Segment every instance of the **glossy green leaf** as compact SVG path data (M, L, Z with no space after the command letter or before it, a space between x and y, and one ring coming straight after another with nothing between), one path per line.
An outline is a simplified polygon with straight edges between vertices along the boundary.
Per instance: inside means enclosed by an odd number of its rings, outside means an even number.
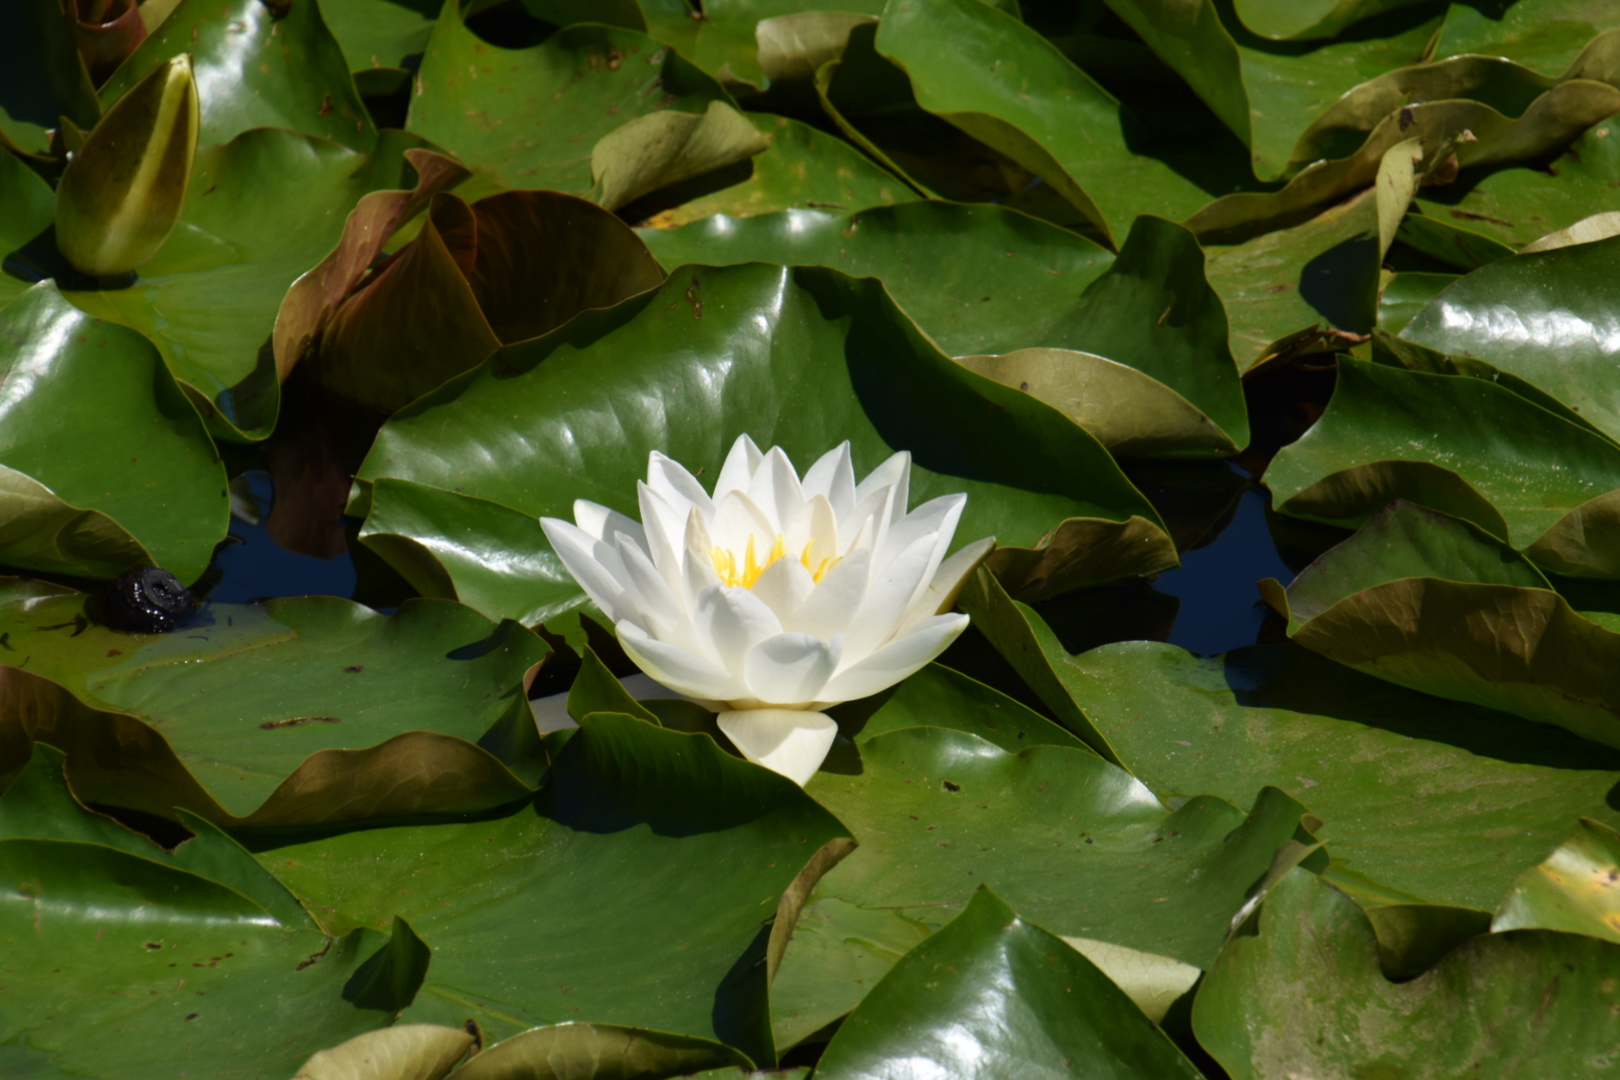
M1041 36L978 0L913 0L888 5L874 41L878 52L900 66L910 78L918 105L1014 160L1047 183L1106 236L1120 237L1138 214L1149 211L1173 218L1185 217L1208 199L1208 194L1157 159L1132 153L1126 143L1121 105Z
M326 139L357 151L371 151L379 136L351 80L341 47L326 26L317 0L272 5L260 0L183 0L100 89L101 101L108 106L158 66L183 53L190 53L200 94L202 144L227 143L250 129L261 127L285 128Z
M1460 4L1448 7L1445 20L1436 36L1431 56L1441 58L1472 54L1504 57L1546 75L1559 75L1567 69L1599 32L1615 29L1618 20L1609 5L1587 6L1575 0L1522 0L1499 10L1479 9Z
M615 1025L583 1023L563 1023L531 1030L501 1042L482 1053L455 1074L463 1080L655 1080L708 1068L749 1067L753 1064L739 1051L707 1039Z
M1544 410L1510 390L1485 379L1419 373L1367 363L1341 362L1334 396L1321 420L1304 437L1278 454L1264 476L1281 512L1352 528L1397 497L1471 521L1523 551L1585 503L1620 487L1620 451L1600 436ZM1613 560L1607 535L1597 531L1575 555L1586 558L1599 573Z
M897 911L867 909L835 898L812 895L794 926L792 938L771 987L772 1032L779 1049L787 1049L816 1035L851 1011L906 953L929 937L929 927Z
M754 94L770 87L784 76L783 54L798 42L785 42L781 29L772 35L769 25L802 17L827 19L832 25L826 33L835 34L855 21L869 21L884 10L884 0L718 0L702 7L702 18L693 18L685 0L648 0L640 5L650 34L675 49L740 94Z
M5 467L1 562L27 569L103 579L146 564L162 565L187 583L195 580L208 565L215 544L225 538L229 510L225 474L201 421L149 342L126 327L98 323L67 303L51 284L42 282L0 311L0 384L6 391L0 414L0 465Z
M707 190L649 218L647 224L655 228L674 228L720 214L738 218L791 209L861 210L911 198L912 193L908 186L843 141L789 117L749 112L745 116L770 142L770 147L751 158L745 175L717 190Z
M1350 1076L1374 1066L1389 1076L1432 1077L1467 1075L1518 1077L1594 1074L1605 1067L1614 1048L1612 1019L1620 945L1569 935L1536 931L1478 936L1449 954L1424 976L1400 984L1389 981L1378 968L1378 944L1371 924L1351 900L1310 874L1294 871L1267 897L1254 932L1236 934L1205 978L1192 1012L1198 1040L1236 1080L1274 1076ZM1347 1015L1359 1016L1359 1024L1344 1024Z
M435 951L428 982L403 1020L457 1024L473 1016L494 1041L533 1026L577 1019L718 1039L762 1061L773 1058L766 1012L766 924L778 910L778 899L821 846L845 834L841 825L787 779L721 752L708 737L664 730L628 717L597 713L567 740L535 805L482 822L373 829L276 849L260 857L333 928L384 923L396 912L406 917Z
M1302 155L1295 147L1322 109L1340 100L1360 85L1392 69L1418 62L1439 20L1422 13L1395 16L1384 36L1349 34L1316 46L1268 41L1245 28L1229 7L1205 0L1193 5L1175 5L1162 0L1113 0L1111 9L1141 36L1163 62L1176 71L1237 137L1250 147L1254 175L1268 181L1286 176L1314 158ZM1290 5L1287 12L1303 16L1311 6Z
M394 1008L369 1008L352 1001L351 983L387 939L371 929L333 938L303 921L284 922L254 898L254 891L272 890L291 903L283 888L222 834L202 832L173 855L72 803L47 751L37 751L25 774L0 801L0 857L7 881L0 963L25 977L6 981L0 1031L8 1068L26 1075L152 1075L175 1070L252 1070L243 1075L285 1077L315 1049L391 1023ZM248 890L209 871L222 860L259 881ZM18 812L54 827L48 835L15 821ZM108 830L126 834L108 844Z
M1307 164L1281 189L1271 194L1239 193L1222 197L1185 220L1199 235L1277 227L1301 215L1330 205L1373 183L1385 154L1402 143L1417 138L1428 149L1430 162L1459 168L1486 167L1535 159L1559 150L1592 125L1620 110L1620 87L1588 78L1576 78L1557 83L1525 103L1459 98L1402 103L1408 90L1400 80L1377 85L1378 92L1364 109L1348 106L1342 131L1324 131L1306 155ZM1598 65L1613 65L1614 57L1604 55ZM1528 73L1518 72L1512 81L1535 78ZM1505 114L1495 104L1509 108Z
M1039 345L1078 348L1064 324L1077 322L1074 297L1114 263L1113 255L1091 241L1018 212L995 206L963 206L939 202L908 202L844 215L818 210L793 210L740 219L721 215L682 229L643 230L642 238L667 270L688 263L724 266L752 262L831 266L853 277L877 277L904 310L950 357L1007 352Z
M1497 910L1490 928L1495 932L1526 929L1546 929L1592 936L1620 944L1620 835L1611 827L1583 817L1568 838L1546 860L1522 874Z
M79 271L92 277L124 275L153 260L181 216L198 140L199 116L198 95L190 56L182 54L155 69L115 102L77 150L58 182L54 233L60 253Z
M39 159L51 153L49 131L58 127L60 117L65 116L82 129L90 129L102 113L93 84L77 50L70 23L63 16L60 0L17 0L5 13L5 34L0 36L0 69L7 73L4 93L0 95L0 150L8 145Z
M1011 753L966 732L910 727L874 737L860 746L862 770L857 776L821 771L805 789L850 826L863 845L823 879L818 892L870 909L892 909L933 925L955 918L977 884L990 884L1057 933L1120 944L1202 966L1213 956L1233 916L1278 849L1300 831L1303 807L1277 790L1266 790L1249 816L1223 800L1201 795L1171 814L1130 774L1078 748L1044 746Z
M1270 232L1236 245L1207 248L1208 281L1224 302L1228 315L1230 351L1242 372L1251 373L1284 357L1345 347L1345 338L1332 332L1325 335L1310 332L1322 327L1362 334L1373 325L1380 267L1376 196L1368 191L1301 224Z
M1501 543L1466 523L1399 501L1370 519L1361 531L1317 560L1282 597L1274 582L1262 586L1270 601L1288 617L1292 639L1349 666L1409 687L1559 725L1597 742L1620 747L1620 687L1614 676L1620 656L1620 635L1575 612L1564 598L1539 584L1540 576Z
M510 50L484 43L464 25L460 0L449 0L443 8L415 83L407 129L447 149L478 174L462 192L467 199L504 189L546 189L584 196L592 189L591 153L599 140L628 122L665 109L700 115L710 103L728 101L717 83L669 48L632 30L586 25L566 27L530 49Z
M968 373L944 357L889 300L879 284L816 268L791 270L757 265L682 270L662 288L600 313L589 313L535 343L504 348L478 371L418 403L386 424L358 477L366 486L389 478L500 504L525 516L571 516L573 500L584 497L639 517L633 494L651 450L659 449L703 477L717 475L725 451L742 431L806 463L844 439L851 439L856 471L862 474L901 446L913 453L912 499L965 490L970 500L957 534L963 543L994 534L1002 547L990 558L1012 588L1033 594L1157 570L1174 558L1150 508L1094 440L1041 403ZM565 578L558 578L548 606L559 612L577 604L582 593ZM968 459L959 432L1005 432ZM454 542L441 511L435 543ZM1060 474L1037 464L1047 454L1066 463ZM540 598L526 586L520 603L532 611ZM926 415L910 399L925 393ZM467 561L444 565L447 578Z
M1317 833L1333 854L1335 872L1376 883L1393 894L1485 910L1494 907L1520 869L1538 860L1581 814L1620 825L1620 815L1606 803L1620 756L1552 729L1537 730L1528 741L1522 719L1474 705L1431 697L1359 673L1289 644L1253 647L1206 659L1161 643L1128 641L1076 656L1056 655L1053 664L1067 669L1069 699L1106 732L1129 769L1164 801L1206 792L1235 801L1269 783L1306 802L1326 823Z
M1200 1077L1200 1073L1153 1023L1089 960L1040 927L1024 921L988 887L980 886L961 915L936 935L915 947L875 988L835 1036L817 1066L816 1074L829 1080L894 1076L901 1070L918 1074L966 1077L1076 1073L1096 1077Z
M372 68L403 68L422 57L444 0L326 0L321 9L325 21L341 47L347 65L353 73Z
M1395 275L1379 293L1376 323L1379 330L1392 334L1399 334L1424 307L1442 290L1457 280L1457 275L1434 273L1407 272Z
M1613 343L1620 330L1616 301L1620 296L1620 237L1506 259L1469 274L1439 295L1400 332L1403 339L1469 361L1464 371L1494 380L1498 371L1537 388L1612 440L1620 441L1620 382L1613 373Z
M321 139L282 130L259 129L199 152L181 220L157 257L143 268L140 280L128 288L78 292L81 282L61 281L71 300L94 316L133 327L152 339L217 436L232 441L262 440L272 429L279 407L279 387L270 339L278 308L290 284L331 250L341 236L345 216L363 194L381 188L409 187L402 152L418 143L408 136L385 136L374 155L359 154ZM42 276L57 272L42 266Z
M1620 122L1613 116L1600 120L1571 143L1569 149L1545 167L1520 166L1483 171L1484 175L1462 177L1453 185L1426 189L1417 200L1425 216L1463 228L1514 248L1610 207L1615 183L1620 181ZM1513 14L1530 5L1520 2L1507 9ZM1453 14L1472 10L1459 5ZM1502 41L1498 48L1511 48L1511 42Z
M1418 5L1422 0L1315 0L1307 3L1285 3L1278 0L1237 0L1232 9L1244 28L1261 37L1277 41L1334 38L1343 29L1361 21L1387 12Z
M8 303L29 285L13 272L12 264L19 250L26 245L45 242L44 235L53 227L55 198L53 189L19 157L10 153L0 153L0 204L7 208L0 215L0 254L4 259L4 269L0 271L0 305Z
M67 592L41 599L16 591L0 613L10 657L33 675L58 682L97 714L80 717L69 707L6 718L34 738L66 749L84 797L166 816L177 805L222 824L268 826L429 812L471 812L520 798L530 790L510 770L534 779L541 769L524 688L527 674L546 654L543 642L516 624L493 625L469 609L436 601L410 601L396 616L383 616L346 601L319 597L252 605L210 605L185 628L167 636L114 632L86 619L84 596Z

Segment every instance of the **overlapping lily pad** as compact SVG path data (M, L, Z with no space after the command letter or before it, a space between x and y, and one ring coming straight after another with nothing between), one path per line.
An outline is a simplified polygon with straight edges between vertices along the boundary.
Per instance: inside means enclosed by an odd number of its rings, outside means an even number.
M1412 356L1410 364L1478 376L1516 388L1528 384L1534 399L1552 398L1574 420L1620 442L1620 391L1613 373L1614 344L1620 329L1620 241L1620 237L1504 259L1471 273L1439 294L1400 331L1400 338L1424 347L1425 353Z
M402 153L421 141L398 133L382 137L374 154L363 154L315 137L278 129L254 129L224 145L199 151L181 221L155 259L128 286L90 291L76 278L59 277L59 283L73 303L96 317L128 325L150 336L217 436L232 441L258 440L270 434L277 415L280 391L270 341L277 310L287 288L337 244L349 209L368 191L412 186ZM48 256L33 267L41 277L65 272Z
M1085 957L1042 928L1024 921L990 889L980 886L959 918L904 957L842 1026L817 1066L817 1075L833 1079L893 1075L899 1068L951 1076L1077 1072L1098 1077L1197 1077L1202 1075L1114 984Z
M254 127L286 128L335 142L358 152L370 152L378 135L349 75L342 48L326 26L317 0L281 5L252 0L181 0L154 34L138 48L99 91L106 107L153 69L182 52L192 56L202 113L201 145L227 143Z
M896 64L909 76L918 105L1013 160L1044 181L1107 237L1121 237L1137 214L1150 211L1175 220L1188 215L1209 199L1209 194L1159 160L1130 152L1125 135L1121 105L1051 44L1004 13L976 0L918 0L887 6L875 40L876 51Z
M1154 513L1096 441L1044 404L961 369L941 354L892 303L877 282L854 280L827 269L751 266L682 269L665 286L602 313L589 313L541 340L503 349L478 371L419 402L386 425L358 477L366 489L353 510L369 513L369 489L388 479L430 490L417 503L438 505L427 541L417 547L491 545L481 534L454 533L443 508L459 497L499 505L527 518L572 515L573 500L584 497L637 516L634 489L654 448L681 461L700 478L716 476L726 448L743 432L804 464L842 438L851 440L857 474L863 474L902 445L913 454L912 498L965 490L970 500L957 534L961 543L994 534L1002 545L991 561L1012 587L1029 595L1155 571L1175 558ZM501 594L502 615L576 607L584 596L560 569L550 578L512 576ZM517 517L479 506L482 518L517 530ZM471 558L440 563L448 582ZM545 558L517 550L524 562ZM476 470L455 463L483 461ZM974 452L961 440L972 432Z
M412 601L391 618L336 598L312 598L255 605L209 605L183 629L168 635L129 635L97 625L82 593L46 594L18 585L0 611L4 662L22 670L11 677L18 707L3 717L8 729L66 750L76 785L85 798L167 816L178 806L224 825L273 826L439 812L472 812L524 797L544 767L523 689L531 670L546 655L543 643L515 623L495 625L467 608L436 601ZM74 697L15 683L51 679Z
M1607 528L1585 525L1585 516L1606 514L1608 493L1620 488L1620 450L1598 433L1557 415L1489 379L1419 373L1381 365L1341 361L1334 396L1322 418L1305 437L1280 451L1264 476L1281 512L1352 528L1398 497L1471 521L1559 572L1609 577L1618 569L1616 539Z
M1262 587L1271 603L1287 618L1292 639L1347 665L1405 686L1563 726L1590 740L1620 747L1620 634L1576 612L1523 557L1472 525L1399 500L1313 564L1284 592L1272 581Z
M1569 836L1546 860L1522 874L1496 912L1492 922L1493 933L1519 929L1548 929L1600 938L1620 944L1620 837L1614 829L1583 817Z
M792 915L770 928L782 894L825 843L846 844L842 825L786 779L721 752L707 736L666 731L626 716L589 716L560 753L549 785L531 806L483 822L376 829L275 849L260 856L333 929L386 923L396 912L406 917L435 951L429 979L403 1020L457 1024L473 1016L492 1038L504 1038L536 1024L588 1019L716 1039L743 1050L756 1062L775 1063L767 1015L766 950L772 933L788 934Z
M320 931L287 890L230 839L206 826L174 854L75 803L61 779L60 755L42 747L0 801L0 859L6 870L3 963L8 972L0 1037L0 1061L14 1075L88 1075L197 1069L219 1071L249 1068L256 1077L285 1077L314 1050L389 1024L413 993L367 997L364 992L390 955L387 937L367 928L336 938ZM115 1041L101 1035L111 1028L121 1033Z
M1495 1075L1581 1074L1603 1067L1614 1047L1612 1020L1620 945L1580 936L1535 930L1485 935L1466 942L1418 979L1394 984L1380 972L1374 928L1351 900L1321 880L1296 869L1271 892L1260 911L1254 932L1236 934L1205 978L1192 1012L1199 1041L1235 1079L1282 1075L1343 1075L1374 1062L1396 1075L1457 1075L1489 1061ZM1363 1021L1346 1027L1342 1018L1354 1012ZM1266 1018L1289 1016L1291 1023L1277 1026Z
M711 103L730 101L715 80L654 39L627 29L587 25L568 26L529 50L511 50L484 43L464 24L460 0L448 0L441 13L415 83L407 129L451 151L478 174L462 192L470 199L502 189L546 189L584 196L593 188L592 150L600 139L631 121L665 110L701 115Z
M97 322L67 302L51 283L40 283L0 310L0 509L0 561L15 567L92 578L109 578L144 565L162 565L188 583L200 576L226 532L228 505L225 474L203 424L150 342L126 327Z

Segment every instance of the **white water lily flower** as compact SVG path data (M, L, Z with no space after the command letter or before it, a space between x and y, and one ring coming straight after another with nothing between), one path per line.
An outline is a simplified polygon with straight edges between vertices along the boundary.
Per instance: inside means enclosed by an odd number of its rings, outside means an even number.
M967 498L963 493L936 498L907 513L911 455L898 452L857 484L847 441L815 462L801 480L780 447L763 454L746 434L734 442L711 495L684 467L655 451L649 457L648 480L638 484L641 523L587 500L574 503L576 524L545 517L541 522L555 551L586 593L614 623L619 641L632 660L659 684L720 711L719 726L746 757L804 784L832 746L837 724L819 710L884 690L931 662L967 627L967 616L947 613L967 577L995 544L982 539L945 558Z

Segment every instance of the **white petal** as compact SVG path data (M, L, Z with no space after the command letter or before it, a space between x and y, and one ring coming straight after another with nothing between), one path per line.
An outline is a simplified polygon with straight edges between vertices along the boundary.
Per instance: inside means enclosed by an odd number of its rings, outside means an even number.
M733 491L718 502L716 515L708 526L714 545L735 553L740 571L749 535L755 536L757 558L764 558L774 541L776 530L766 515L744 492Z
M951 644L969 624L968 616L960 614L947 614L923 620L910 633L836 675L823 690L820 704L825 705L867 697L901 681L933 660Z
M933 499L891 524L877 553L879 567L912 544L919 537L930 534L938 534L940 547L938 554L940 562L948 549L967 500L965 494L955 494Z
M812 567L822 560L839 554L836 518L829 500L820 494L809 497L784 530L786 550L791 557L802 557L807 543L812 545L810 553Z
M967 578L995 547L995 538L985 538L969 544L941 564L935 572L928 586L915 600L900 620L896 635L903 635L923 619L947 612L954 604Z
M819 712L772 709L721 712L717 718L717 725L748 759L787 777L801 786L813 776L828 753L837 734L837 725L832 719Z
M857 658L872 652L888 642L898 629L902 616L928 584L935 561L936 536L928 535L917 539L886 566L875 569L866 594L851 618L846 634L851 658Z
M844 558L830 569L807 599L784 625L789 629L810 634L828 641L836 634L846 632L868 588L870 573L870 553L862 550Z
M590 599L613 621L637 616L639 611L626 595L622 584L615 578L614 571L623 569L617 554L573 524L556 518L540 518L543 531L565 567ZM611 556L611 566L603 566L603 556Z
M751 592L772 610L785 627L816 587L812 574L790 553L767 567L754 584Z
M616 546L624 568L626 594L636 602L642 616L637 621L654 636L665 641L689 641L694 627L684 606L643 550L626 537L620 536Z
M874 470L857 486L854 500L857 507L861 506L869 496L882 488L891 486L895 489L896 499L890 512L896 519L906 513L909 497L909 478L911 467L911 456L909 451L902 451L893 455Z
M699 597L694 621L699 639L720 665L737 676L741 676L745 657L758 643L782 633L781 623L769 607L747 589L739 587L726 588L717 586L703 591Z
M727 701L739 698L747 690L742 680L710 662L678 646L656 640L630 621L621 621L616 624L618 639L632 661L661 685L693 698L718 701Z
M837 520L853 513L857 502L855 495L856 488L849 444L847 440L817 460L805 474L802 487L807 497L821 495L827 497Z
M678 594L683 591L682 556L684 552L685 527L690 508L684 503L678 506L671 503L645 483L637 481L637 490L646 540L647 553L672 592Z
M713 503L708 493L697 479L681 465L659 452L653 451L649 456L648 485L679 510L683 519L690 508L696 507L708 516L713 514Z
M641 547L646 548L645 533L640 523L621 513L587 500L581 499L575 501L573 508L576 525L594 539L613 545L615 535L620 534L631 536Z
M694 508L689 517L685 536L682 563L684 594L683 598L688 612L695 613L697 609L697 598L707 588L721 586L721 581L715 569L711 549L715 546L701 512Z
M799 515L805 499L797 474L783 451L778 447L773 447L765 456L760 468L755 472L748 489L748 495L770 520L772 525L772 535L785 532L787 525Z
M747 434L742 434L733 444L718 476L712 498L716 505L727 493L746 490L753 475L763 458L763 454Z
M823 688L836 670L843 651L843 638L837 635L829 642L801 633L784 633L760 643L745 658L743 675L753 698L770 705L798 705L817 700Z

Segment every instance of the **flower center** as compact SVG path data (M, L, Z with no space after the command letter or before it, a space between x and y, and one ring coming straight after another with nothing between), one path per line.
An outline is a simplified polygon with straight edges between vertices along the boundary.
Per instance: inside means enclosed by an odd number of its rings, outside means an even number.
M739 570L735 552L721 547L710 548L709 553L722 584L727 587L740 586L751 590L761 575L767 568L786 555L785 536L779 532L763 563L758 561L755 548L755 537L751 534L748 538L742 566ZM837 556L823 558L817 563L812 560L814 539L806 543L798 561L810 572L814 582L819 583L828 570L841 559Z

